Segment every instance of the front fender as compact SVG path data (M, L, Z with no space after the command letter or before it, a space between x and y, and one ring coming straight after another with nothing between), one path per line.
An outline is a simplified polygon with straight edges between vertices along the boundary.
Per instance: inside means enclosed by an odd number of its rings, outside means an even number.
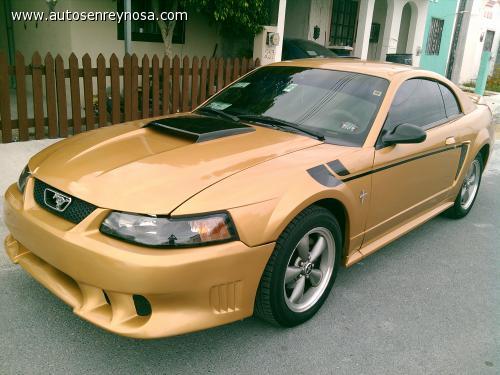
M358 193L362 190L370 191L369 176L356 179L347 183L342 182L340 177L331 173L323 163L329 150L325 147L318 152L319 147L314 150L304 151L275 159L258 166L239 173L208 188L186 202L173 212L172 215L190 215L213 211L228 210L234 219L241 241L250 246L276 241L288 224L305 208L317 202L327 200L335 200L344 207L348 221L346 225L348 232L345 238L349 252L361 245L363 231L370 200L361 203ZM318 167L336 181L331 186L313 177L308 170ZM333 160L336 156L330 154L326 160Z

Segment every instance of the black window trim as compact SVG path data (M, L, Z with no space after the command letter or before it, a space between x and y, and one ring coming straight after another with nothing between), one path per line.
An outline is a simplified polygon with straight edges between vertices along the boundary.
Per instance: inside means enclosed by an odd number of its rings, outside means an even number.
M430 77L416 76L417 77L412 77L406 80L400 84L395 94L405 82L415 79L426 80L438 83L438 88L440 92L444 110L447 116L446 107L444 101L443 95L439 87L439 83L440 84L447 88L451 92L457 103L460 111L458 114L433 122L421 127L426 132L431 129L439 127L443 125L451 123L464 116L462 104L451 87L441 80ZM390 105L387 113L382 127L375 142L375 150L379 150L390 146L384 146L382 142L382 134L388 118L389 116L391 106ZM392 100L391 103L392 106Z
M457 104L459 111L460 112L456 115L463 115L463 110L461 101L459 100L454 91L450 86L443 82L439 80L435 79L428 79L438 83L438 88L440 84L441 85L448 89L454 98ZM444 98L443 93L439 87L445 108L445 112L447 116L447 118L454 117L452 116L448 117L448 115L446 109L446 105L444 102Z

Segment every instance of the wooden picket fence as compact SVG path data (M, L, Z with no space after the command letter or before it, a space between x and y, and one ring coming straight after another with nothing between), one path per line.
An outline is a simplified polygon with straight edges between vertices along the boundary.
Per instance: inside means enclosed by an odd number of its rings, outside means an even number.
M1 138L3 143L36 139L63 137L104 126L132 120L189 111L234 80L259 65L259 61L243 58L211 58L185 57L181 60L177 55L171 59L165 55L162 60L155 54L151 59L144 54L140 66L137 55L124 55L121 66L115 54L111 55L108 65L101 53L93 67L90 55L84 54L81 67L75 54L70 55L67 69L61 56L57 55L55 60L49 52L43 60L38 52L34 53L30 64L26 65L24 56L20 53L16 53L14 66L8 66L6 54L0 50L0 104ZM9 84L12 77L15 82L15 104L11 102ZM31 77L32 95L27 90L27 75ZM33 116L28 116L28 106L31 106ZM13 116L12 108L17 109L17 116ZM81 98L83 92L83 104Z

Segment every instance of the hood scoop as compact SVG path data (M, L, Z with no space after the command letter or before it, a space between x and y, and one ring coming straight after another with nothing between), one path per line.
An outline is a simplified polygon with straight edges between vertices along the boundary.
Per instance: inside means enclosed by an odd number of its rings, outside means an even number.
M229 136L247 133L255 131L253 127L239 123L223 119L194 115L188 115L186 116L172 117L158 120L148 123L145 128L154 129L175 136L186 138L193 141L194 143L198 143L221 138Z

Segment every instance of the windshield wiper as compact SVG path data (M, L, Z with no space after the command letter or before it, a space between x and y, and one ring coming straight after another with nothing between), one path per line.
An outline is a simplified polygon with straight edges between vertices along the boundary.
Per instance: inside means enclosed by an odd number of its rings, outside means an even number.
M250 114L246 115L240 115L238 119L247 120L253 122L260 122L264 124L268 124L274 126L278 128L286 128L293 129L296 131L306 134L315 138L319 140L324 141L325 139L324 135L317 132L311 130L307 130L293 123L273 117L260 115L253 115Z
M239 122L240 119L236 116L223 111L223 110L216 109L211 107L206 106L198 109L197 108L197 112L207 112L219 115L222 117L223 117L235 122Z

